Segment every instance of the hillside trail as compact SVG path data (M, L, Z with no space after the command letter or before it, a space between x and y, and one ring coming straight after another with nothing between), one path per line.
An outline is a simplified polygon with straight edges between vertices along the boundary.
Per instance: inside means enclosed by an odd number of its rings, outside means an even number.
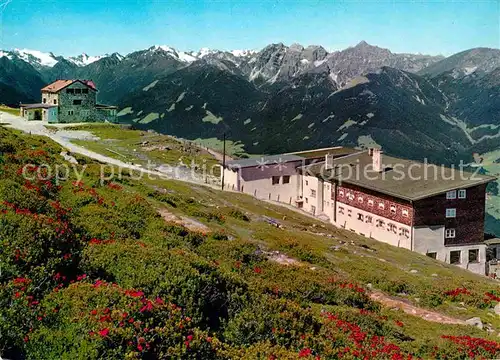
M211 232L211 229L204 224L198 221L188 217L182 216L178 216L163 208L158 210L158 212L163 219L167 222L175 223L175 224L183 226L191 231L198 232L206 234Z
M374 301L378 302L384 306L390 308L396 308L400 309L407 314L415 316L427 321L431 322L435 322L444 324L463 325L467 325L465 321L447 316L439 313L421 308L411 304L407 301L390 296L385 294L381 292L376 291L370 294L370 298Z
M24 118L0 111L0 124L18 130L20 130L31 135L39 135L48 137L59 144L69 152L82 155L105 164L113 165L123 169L127 169L132 171L136 174L141 174L141 176L148 176L154 179L167 180L176 180L188 183L210 187L214 189L219 189L221 185L204 182L200 177L190 176L190 171L184 171L179 167L175 167L173 171L163 171L147 169L133 164L127 163L117 159L97 153L84 147L71 143L72 137L68 134L84 136L88 136L88 132L75 133L74 131L60 130L56 131L50 130L45 127L48 123L40 121L26 121Z

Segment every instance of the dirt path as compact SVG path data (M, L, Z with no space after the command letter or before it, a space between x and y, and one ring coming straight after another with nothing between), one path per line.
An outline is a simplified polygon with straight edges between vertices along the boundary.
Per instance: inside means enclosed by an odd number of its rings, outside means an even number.
M211 229L204 224L200 222L190 218L182 216L178 216L170 212L166 209L159 209L158 212L162 217L165 221L174 223L180 225L184 226L186 228L191 231L205 233L205 234L211 232Z
M462 320L446 316L435 312L420 308L409 303L403 300L398 299L387 295L380 292L375 292L370 294L370 298L375 301L380 303L384 306L392 308L397 308L402 310L407 314L419 317L427 321L440 323L447 324L468 325Z

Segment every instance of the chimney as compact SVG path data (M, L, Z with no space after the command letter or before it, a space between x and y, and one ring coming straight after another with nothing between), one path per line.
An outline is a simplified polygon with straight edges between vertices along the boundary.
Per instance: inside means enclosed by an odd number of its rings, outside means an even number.
M325 170L329 170L333 169L333 155L331 154L327 154L325 157Z
M382 172L383 170L382 156L383 152L381 149L374 148L370 148L372 149L369 149L369 154L370 154L372 158L372 162L373 170L377 172Z

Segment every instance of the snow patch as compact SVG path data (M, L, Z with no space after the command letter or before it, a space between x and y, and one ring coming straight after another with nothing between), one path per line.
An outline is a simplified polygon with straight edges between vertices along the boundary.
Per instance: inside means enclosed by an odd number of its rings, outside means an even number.
M322 123L324 123L331 119L332 119L336 116L333 114L330 115L324 119L323 118Z
M475 67L465 67L464 70L465 75L469 75L476 71L477 70L477 66L473 66Z
M300 62L305 65L309 63L309 60L305 59L301 59Z
M145 87L144 86L143 91L148 91L155 86L156 86L156 85L158 82L158 80L156 80L154 81Z
M0 49L0 58L5 57L6 57L10 60L12 60L12 55L7 52L1 51Z
M371 113L366 114L366 118L367 117L370 119L374 117L374 114L370 112Z
M229 52L236 57L244 57L255 54L259 51L254 50L250 50L246 49L247 50L233 50Z
M317 67L321 65L327 61L326 57L325 59L321 60L317 60L313 62L315 63L313 63L315 67Z
M45 53L37 50L23 49L15 49L14 51L18 57L27 62L31 64L33 62L29 60L35 57L37 64L48 67L52 67L56 65L58 61L52 53Z
M342 131L340 130L346 129L356 124L357 124L357 122L350 119L349 119L336 130L338 131Z
M343 133L338 139L337 141L341 141L345 139L348 135L348 133Z
M109 55L95 56L90 56L85 53L82 53L81 55L74 57L69 57L67 60L78 66L83 67L81 66L86 66L103 58L108 56Z

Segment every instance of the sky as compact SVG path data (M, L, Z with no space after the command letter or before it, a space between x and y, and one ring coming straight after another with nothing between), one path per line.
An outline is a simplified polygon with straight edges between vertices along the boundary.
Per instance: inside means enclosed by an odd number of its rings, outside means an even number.
M90 55L118 52L124 55L133 51L147 48L153 45L168 45L182 51L197 50L203 47L222 50L245 49L260 49L269 44L281 42L287 45L299 43L305 46L313 44L321 45L330 51L343 49L363 41L398 52L448 55L474 47L500 47L500 0L438 1L372 1L264 0L228 1L172 0L0 0L0 49L7 50L18 48L35 49L65 56L77 55L84 52Z

